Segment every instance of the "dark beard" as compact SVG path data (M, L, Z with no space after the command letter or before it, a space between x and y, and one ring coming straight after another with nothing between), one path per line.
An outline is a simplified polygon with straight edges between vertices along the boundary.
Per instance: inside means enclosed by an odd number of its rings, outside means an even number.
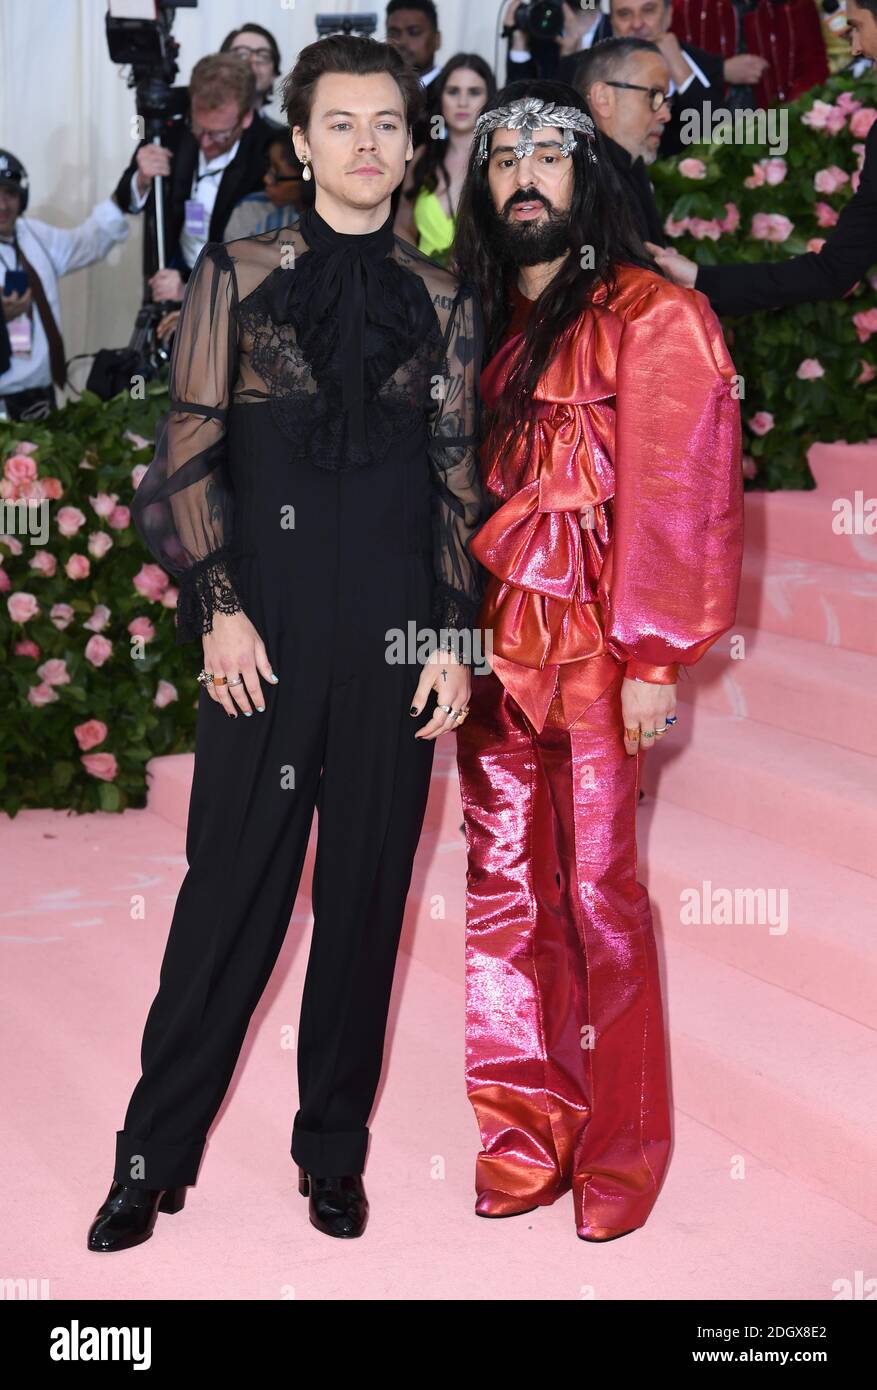
M528 266L549 263L562 257L569 249L569 213L547 208L550 220L518 223L511 222L493 208L488 230L489 245L493 253L502 264L517 266ZM531 201L543 201L537 196L517 195L508 206L508 212L517 203Z

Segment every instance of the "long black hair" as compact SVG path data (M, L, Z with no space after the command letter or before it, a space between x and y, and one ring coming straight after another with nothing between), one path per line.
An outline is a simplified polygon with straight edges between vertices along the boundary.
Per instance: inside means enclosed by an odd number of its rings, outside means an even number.
M497 88L495 77L492 68L480 55L460 52L450 58L429 88L429 102L427 116L431 127L433 118L442 115L442 100L445 88L452 75L462 69L472 70L485 81L486 92L484 109L494 104ZM413 201L423 187L432 192L436 191L438 185L437 172L441 168L446 184L450 186L450 179L444 162L449 143L449 137L446 130L443 138L433 138L431 130L423 148L415 159L412 168L413 187L405 193L406 200Z
M550 283L541 292L530 313L523 346L500 399L494 419L503 429L533 424L532 397L540 376L603 284L610 300L616 289L615 268L620 263L630 263L661 274L641 241L625 192L618 179L599 130L592 146L598 160L591 162L587 151L588 137L577 133L573 161L573 184L569 214L568 248L570 253ZM459 206L452 254L455 270L479 294L484 315L487 358L497 350L512 316L508 292L511 275L517 275L516 267L498 267L486 229L497 216L488 182L489 161L477 162L478 140L474 140ZM535 98L591 113L583 96L567 83L544 80L519 80L501 89L493 105L502 107L522 98ZM592 251L593 268L582 265L584 247Z

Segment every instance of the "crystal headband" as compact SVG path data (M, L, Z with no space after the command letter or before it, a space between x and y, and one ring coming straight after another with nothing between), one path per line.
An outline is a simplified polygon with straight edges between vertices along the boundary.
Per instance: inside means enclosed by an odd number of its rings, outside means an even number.
M537 98L524 98L480 114L476 123L473 137L479 137L477 156L481 164L488 158L488 134L498 128L506 128L520 132L514 152L518 160L534 153L533 133L539 129L555 128L563 130L562 155L567 158L576 146L575 131L588 136L588 152L591 162L597 162L593 146L595 139L595 127L592 118L578 108L547 103Z

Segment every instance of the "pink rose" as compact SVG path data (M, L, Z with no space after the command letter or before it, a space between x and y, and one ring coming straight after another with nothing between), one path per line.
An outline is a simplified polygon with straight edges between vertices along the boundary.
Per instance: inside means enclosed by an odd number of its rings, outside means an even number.
M763 436L770 432L774 425L774 417L770 412L760 411L749 419L748 424L751 431L756 435Z
M89 500L96 514L102 517L108 517L112 512L118 501L118 494L111 494L102 493L95 496L90 496Z
M128 507L120 504L115 507L108 517L108 523L111 528L120 530L126 528L130 523L130 512Z
M159 681L154 701L155 707L162 708L179 699L176 687L168 681L162 679Z
M689 222L687 218L680 221L675 221L669 214L664 225L664 229L667 235L672 238L678 237L684 234L688 229Z
M865 140L877 116L877 109L869 107L864 107L853 114L850 120L850 132L857 139Z
M70 537L76 534L86 520L84 513L76 507L66 506L60 509L56 516L56 523L61 536Z
M108 731L107 726L100 720L92 719L74 727L74 732L81 750L85 752L99 744L106 738Z
M849 181L849 175L838 166L834 165L818 171L814 177L814 187L817 192L828 194L832 194Z
M111 611L105 604L100 604L96 606L88 620L82 624L87 629L95 632L100 631L106 626L110 619L111 615Z
M45 683L40 684L29 688L28 693L28 701L34 706L43 706L47 704L58 700L58 696L51 686Z
M689 230L694 239L701 240L707 238L718 240L721 234L721 227L715 219L690 218L689 223Z
M20 556L24 550L22 544L17 537L9 533L0 534L0 542L7 546L13 555ZM2 563L2 553L0 553L0 563Z
M877 309L872 309L853 315L853 321L860 342L866 342L877 330Z
M808 240L806 248L808 252L817 253L820 253L825 244L825 239L817 237Z
M762 161L765 177L765 182L770 186L776 186L783 182L787 176L788 168L786 161L780 157L771 157Z
M738 207L732 203L726 203L726 217L717 223L722 232L733 233L738 229L741 218Z
M0 564L0 593L8 592L11 587L11 582L7 573L4 568Z
M22 454L12 454L6 460L4 466L4 476L15 485L33 480L37 477L37 470L35 462L30 456Z
M161 600L162 606L169 609L176 609L178 600L179 590L176 586L170 586L165 592Z
M851 177L851 189L854 194L858 192L861 180L861 170L856 170Z
M80 553L75 553L69 557L64 567L66 573L71 580L82 580L87 578L90 573L90 563L87 557Z
M38 447L35 443L26 441L17 441L13 446L16 453L27 454L33 454L38 452Z
M824 369L818 359L807 358L802 361L797 370L796 374L799 379L806 381L814 380L825 375Z
M687 158L680 161L677 167L680 174L687 178L700 180L705 178L707 174L707 168L704 162L695 158Z
M128 625L127 629L130 635L134 637L138 637L148 642L155 637L155 627L149 618L145 616L141 616L132 620Z
M742 471L744 477L751 480L756 478L758 471L757 464L753 457L747 454L743 454L742 459Z
M57 565L56 557L46 550L42 549L35 552L30 562L30 568L36 572L47 577L52 577L56 573Z
M105 532L92 532L89 536L87 547L90 554L94 557L99 559L104 557L107 552L112 548L114 543L111 537Z
M106 781L113 781L117 775L118 767L114 754L106 752L92 754L84 754L80 760L88 773L96 778Z
M824 228L828 228L833 226L838 222L839 214L827 204L821 201L814 204L814 210L816 214L817 226Z
M168 576L159 566L147 563L143 565L132 580L135 590L145 598L155 601L159 601L169 585Z
M21 656L27 656L38 660L41 654L41 649L37 643L30 639L17 642L14 647L14 654Z
M102 636L96 634L90 638L85 647L84 653L87 660L96 667L101 667L110 657L112 653L112 643Z
M37 501L45 500L47 495L44 480L36 477L35 479L23 481L15 485L15 496L19 498Z
M53 686L70 683L71 678L67 669L65 660L58 658L53 658L46 661L37 669L37 673L46 684Z
M795 226L788 218L780 214L766 213L758 213L753 216L751 234L754 239L778 243L786 241Z
M148 465L142 463L135 466L131 472L131 479L133 487L135 490L139 487L140 483L148 470Z
M851 92L845 91L840 93L836 100L835 105L848 116L862 107L862 102L856 99Z
M820 100L816 100L810 111L802 116L802 123L816 130L827 129L829 117L833 109L831 105Z
M862 371L855 381L855 385L867 384L874 380L877 375L877 369L871 364L860 358Z
M752 173L744 181L744 187L750 189L754 189L764 185L766 182L766 177L763 165L763 160L754 164L752 168Z
M40 612L40 607L35 595L25 592L18 592L11 595L7 602L7 608L11 621L18 623L23 623L29 620Z
M51 500L59 500L63 495L63 485L60 479L55 477L49 477L41 480L45 497Z
M73 608L69 604L63 603L57 603L51 608L49 616L53 624L57 629L62 631L66 629L75 616Z
M152 442L140 435L128 429L123 436L134 444L135 448L140 449L148 447L152 447Z

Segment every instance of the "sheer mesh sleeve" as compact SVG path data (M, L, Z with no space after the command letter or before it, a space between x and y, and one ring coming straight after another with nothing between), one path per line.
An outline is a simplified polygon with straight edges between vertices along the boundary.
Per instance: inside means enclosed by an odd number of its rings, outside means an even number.
M214 613L234 613L242 608L233 584L233 494L226 472L226 433L230 396L237 370L237 289L232 261L222 243L206 243L186 285L170 362L170 409L157 422L155 454L135 494L131 511L139 533L157 562L178 580L177 643L190 641L212 630Z
M438 408L431 422L429 453L434 478L433 529L436 582L433 621L441 641L443 628L448 631L448 642L462 659L475 650L474 631L483 590L483 572L468 544L487 514L480 476L479 454L480 404L479 381L484 339L483 323L477 297L465 286L460 287L452 304L444 337L445 371Z

